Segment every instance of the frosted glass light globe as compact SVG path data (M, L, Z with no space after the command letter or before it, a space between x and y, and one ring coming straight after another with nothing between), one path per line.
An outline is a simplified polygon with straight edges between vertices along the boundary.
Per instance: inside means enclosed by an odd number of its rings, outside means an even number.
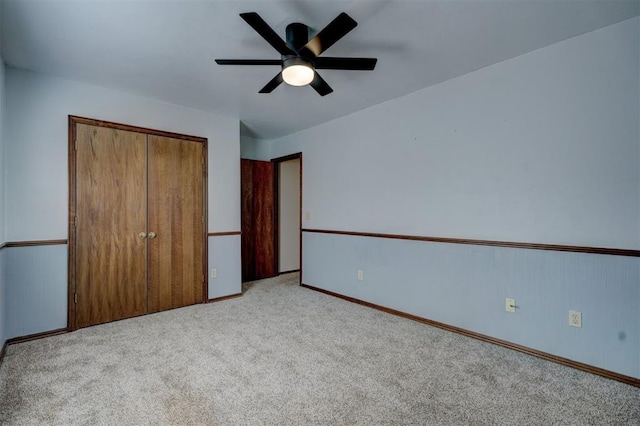
M288 84L294 86L302 86L307 85L313 81L315 74L313 69L305 65L290 65L282 70L282 76L284 81Z

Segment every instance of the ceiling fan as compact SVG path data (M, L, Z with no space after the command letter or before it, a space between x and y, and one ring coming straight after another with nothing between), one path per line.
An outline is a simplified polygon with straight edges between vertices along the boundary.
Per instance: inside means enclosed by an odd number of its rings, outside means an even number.
M291 23L286 28L286 42L255 12L239 14L243 19L273 47L281 54L281 59L215 59L216 63L220 65L279 65L283 69L258 92L260 93L270 93L284 81L292 86L302 86L310 84L322 97L334 91L315 70L320 69L347 70L374 70L377 58L323 57L319 57L323 52L357 26L357 22L344 12L339 15L314 37L309 41L309 26L299 23Z

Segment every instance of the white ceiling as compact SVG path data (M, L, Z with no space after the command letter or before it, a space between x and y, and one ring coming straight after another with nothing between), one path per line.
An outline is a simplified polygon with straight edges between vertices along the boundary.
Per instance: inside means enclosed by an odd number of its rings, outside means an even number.
M640 0L344 0L340 1L298 0L2 0L2 57L7 65L85 82L237 118L242 122L242 133L256 138L271 139L301 130L571 37L639 15ZM279 54L247 24L237 14L255 10L283 39L286 25L292 22L303 22L317 32L341 12L346 12L359 23L358 27L325 52L325 56L378 57L375 71L351 71L321 70L321 74L335 91L322 98L310 87L293 87L283 84L270 94L257 93L280 69L276 66L218 66L213 58L246 58L279 59Z

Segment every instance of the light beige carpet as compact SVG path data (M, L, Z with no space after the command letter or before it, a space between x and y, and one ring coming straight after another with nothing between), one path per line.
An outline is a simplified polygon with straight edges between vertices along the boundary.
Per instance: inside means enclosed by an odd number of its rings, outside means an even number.
M73 333L10 346L0 372L0 423L12 425L60 424L115 425L392 425L640 425L640 389L354 304L297 286L297 273L249 284L243 297L212 304L194 306L79 330Z

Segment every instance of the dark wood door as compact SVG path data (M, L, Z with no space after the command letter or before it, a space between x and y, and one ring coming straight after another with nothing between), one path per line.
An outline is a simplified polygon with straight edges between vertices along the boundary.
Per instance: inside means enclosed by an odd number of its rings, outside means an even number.
M140 233L146 233L146 135L122 130L78 124L76 129L77 141L76 165L77 169L76 190L76 256L75 267L77 303L76 320L77 328L144 314L147 309L146 240Z
M198 303L203 301L204 196L203 191L203 174L204 160L202 143L149 135L148 193L149 205L148 211L149 295L149 313Z
M270 162L241 159L241 193L242 211L241 215L242 227L241 248L242 254L242 281L249 281L276 276L275 253L275 218L274 195L274 165Z

